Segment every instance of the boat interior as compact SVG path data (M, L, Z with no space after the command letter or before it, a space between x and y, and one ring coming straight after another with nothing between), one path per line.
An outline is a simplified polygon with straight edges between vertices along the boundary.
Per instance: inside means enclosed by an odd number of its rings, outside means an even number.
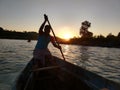
M17 90L91 90L89 86L88 86L72 73L71 73L67 70L60 66L53 64L49 63L48 62L46 67L41 67L37 69L31 71L31 63L29 63L22 73L23 75L20 76L17 86Z

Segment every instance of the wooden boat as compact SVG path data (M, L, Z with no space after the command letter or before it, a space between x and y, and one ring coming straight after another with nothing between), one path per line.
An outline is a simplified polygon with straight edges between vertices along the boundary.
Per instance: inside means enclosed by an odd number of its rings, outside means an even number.
M120 84L114 82L110 80L108 80L100 76L93 73L78 66L72 64L59 58L55 57L54 56L54 60L46 60L46 67L43 67L38 69L32 70L33 59L29 62L25 68L21 73L17 79L15 84L12 90L120 90ZM36 77L35 74L37 71L38 75Z

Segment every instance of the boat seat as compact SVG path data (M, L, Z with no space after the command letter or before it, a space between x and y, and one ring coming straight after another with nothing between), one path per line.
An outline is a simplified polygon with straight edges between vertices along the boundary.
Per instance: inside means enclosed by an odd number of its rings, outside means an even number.
M32 70L33 72L40 71L53 69L60 68L60 66L51 66L47 67L44 67Z

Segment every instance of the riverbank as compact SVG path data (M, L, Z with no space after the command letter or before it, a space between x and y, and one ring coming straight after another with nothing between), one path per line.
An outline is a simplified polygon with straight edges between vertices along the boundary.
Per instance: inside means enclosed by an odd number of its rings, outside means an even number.
M77 45L90 46L94 46L105 47L109 47L120 48L120 31L117 36L112 35L111 33L109 34L105 37L101 35L96 36L92 37L82 38L78 37L77 39L76 37L69 39L71 40L60 39L62 38L57 37L58 42L62 44L70 44ZM25 32L19 32L8 30L4 30L4 29L0 27L0 39L14 39L27 40L31 41L32 40L37 40L38 37L38 33L36 32L29 32L23 31Z
M96 37L93 37L89 38L73 38L68 41L60 40L59 39L60 43L65 44L71 44L76 45L89 46L93 46L106 47L116 48L120 48L120 37L105 37L107 38L103 37L105 38L101 37L101 38Z

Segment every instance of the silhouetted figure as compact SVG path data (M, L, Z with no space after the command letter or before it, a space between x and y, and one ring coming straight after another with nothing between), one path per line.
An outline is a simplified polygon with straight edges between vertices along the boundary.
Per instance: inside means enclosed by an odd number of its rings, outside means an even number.
M80 33L81 37L85 38L90 37L94 36L93 35L93 33L88 31L88 29L91 25L91 23L87 21L83 21L85 22L82 22L82 25L80 29Z
M50 52L48 48L49 41L50 43L51 41L54 46L55 47L59 49L62 48L56 44L54 37L53 38L50 34L51 27L49 25L45 25L48 20L48 18L45 14L44 16L44 20L45 19L41 26L39 30L39 34L37 43L34 50L33 55L35 63L36 66L34 67L38 67L41 62L44 67L45 63L45 58L51 58L52 59L51 53Z
M31 38L30 40L29 38L27 42L31 42Z

